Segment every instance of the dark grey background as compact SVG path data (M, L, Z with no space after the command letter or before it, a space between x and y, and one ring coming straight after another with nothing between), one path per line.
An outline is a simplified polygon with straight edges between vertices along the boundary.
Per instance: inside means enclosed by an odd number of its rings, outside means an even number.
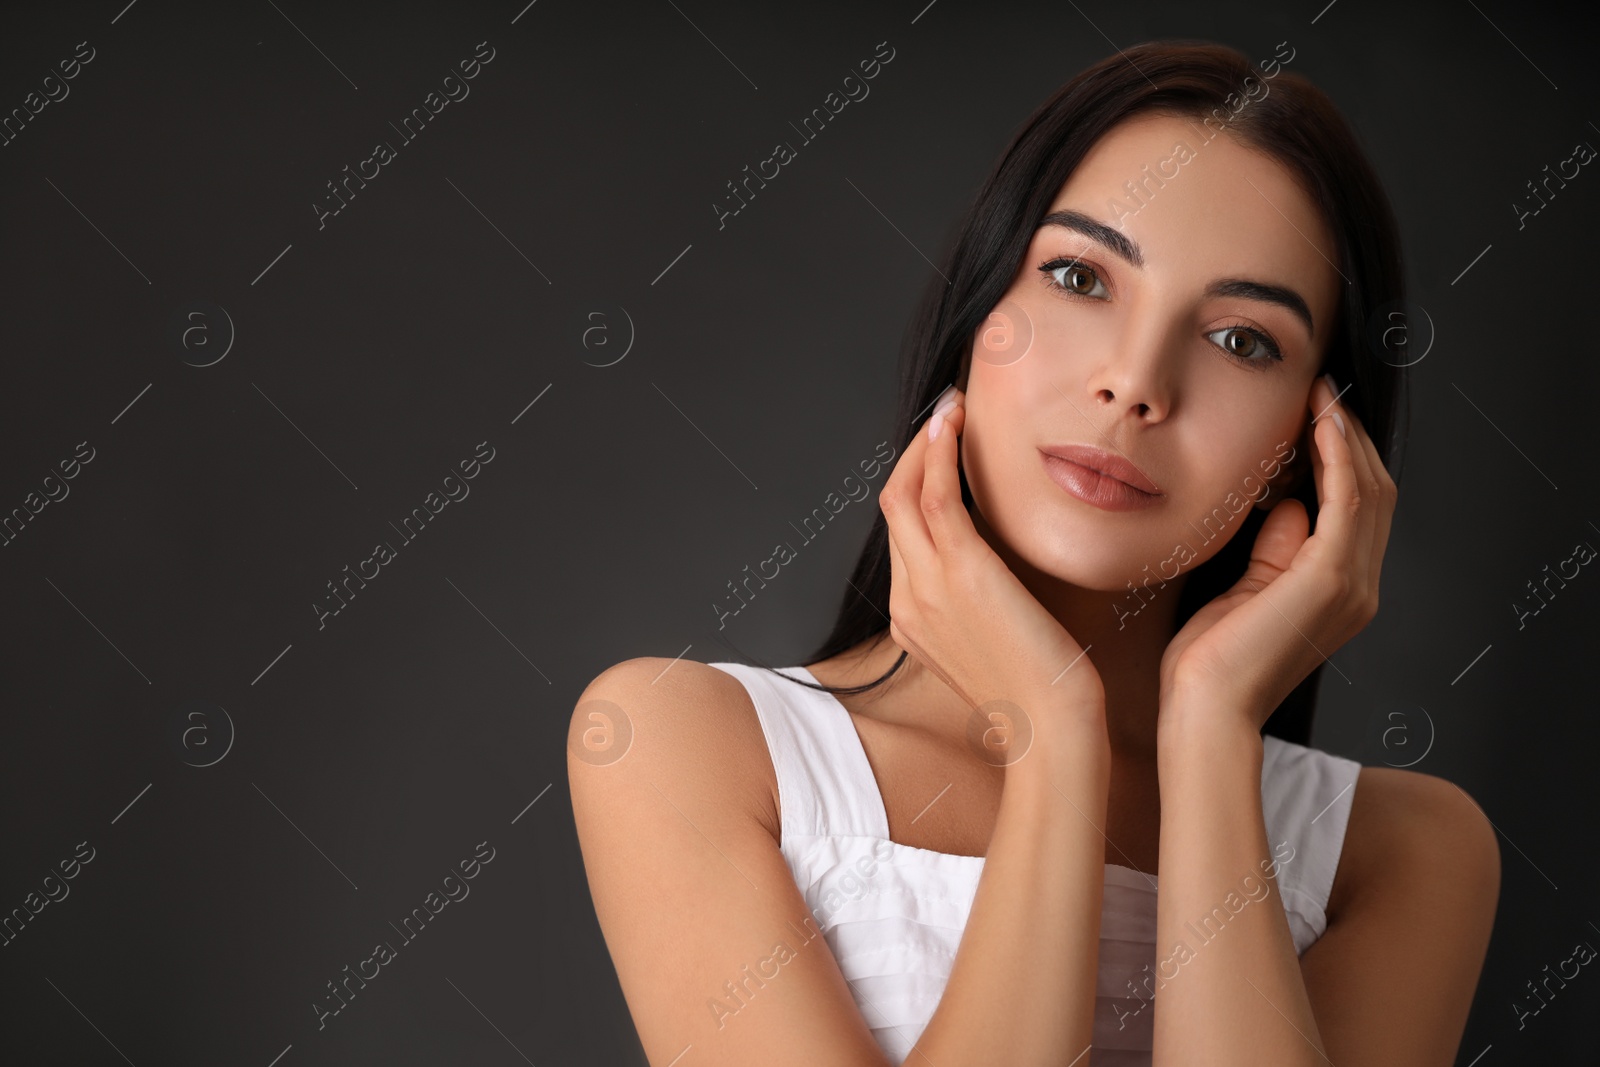
M1264 59L1284 40L1362 132L1393 197L1406 237L1413 297L1434 321L1437 343L1414 369L1415 417L1377 621L1335 656L1314 741L1332 752L1448 777L1479 800L1501 833L1504 895L1459 1064L1595 1063L1600 979L1586 970L1519 1031L1512 1003L1582 940L1600 946L1592 693L1600 582L1589 567L1520 632L1511 605L1580 541L1600 546L1595 457L1594 240L1600 181L1589 166L1519 232L1512 204L1581 140L1600 147L1592 23L1570 8L1515 4L970 4L535 3L9 4L0 38L0 113L9 113L85 40L97 55L0 155L2 515L11 513L85 440L95 456L0 554L6 625L2 915L20 907L81 841L96 855L0 952L3 1059L38 1064L643 1063L588 896L565 786L566 727L578 693L600 669L635 655L796 662L824 632L876 503L852 505L719 634L712 604L889 435L900 333L965 204L1015 126L1062 81L1121 46L1165 35L1215 38ZM884 40L896 57L828 129L719 232L711 203ZM312 1004L483 841L496 853L458 900L320 1032ZM496 56L411 144L389 130L483 40ZM191 367L172 321L196 300L223 308L237 335L219 363ZM391 529L484 440L496 455L411 545ZM384 539L399 555L321 630L311 604ZM398 156L320 231L312 204L383 139ZM187 354L220 352L226 322L212 310Z

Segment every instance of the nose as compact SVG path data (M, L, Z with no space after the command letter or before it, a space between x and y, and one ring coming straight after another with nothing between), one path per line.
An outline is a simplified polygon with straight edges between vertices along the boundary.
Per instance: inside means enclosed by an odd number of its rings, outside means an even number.
M1168 350L1175 342L1154 319L1146 318L1141 325L1136 324L1113 342L1114 351L1101 362L1090 375L1087 385L1091 397L1102 410L1108 410L1119 421L1126 416L1140 423L1160 422L1167 417L1171 404L1171 367Z

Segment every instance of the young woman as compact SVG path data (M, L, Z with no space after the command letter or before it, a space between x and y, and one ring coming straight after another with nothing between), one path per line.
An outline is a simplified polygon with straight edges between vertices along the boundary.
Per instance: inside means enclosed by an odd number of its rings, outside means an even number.
M1447 780L1413 771L1367 766L1309 747L1312 701L1325 663L1372 619L1397 488L1385 467L1402 412L1404 350L1389 327L1403 297L1399 240L1389 204L1353 133L1323 94L1275 60L1257 70L1236 51L1203 42L1159 42L1125 50L1077 76L1028 119L987 180L912 333L894 467L832 636L807 665L779 669L634 658L597 676L573 713L573 734L627 724L625 759L569 758L573 805L596 911L649 1062L664 1065L1272 1064L1452 1065L1492 929L1500 877L1497 838L1473 800Z

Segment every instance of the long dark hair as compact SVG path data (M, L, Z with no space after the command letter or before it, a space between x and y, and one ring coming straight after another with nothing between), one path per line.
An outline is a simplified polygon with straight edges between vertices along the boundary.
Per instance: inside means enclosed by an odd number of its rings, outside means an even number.
M1272 63L1265 78L1242 53L1211 41L1165 40L1133 46L1082 71L1036 109L1013 137L968 209L954 247L946 251L942 274L930 280L904 341L895 441L902 452L933 401L963 371L977 329L1006 293L1032 237L1060 189L1096 141L1121 121L1142 112L1158 112L1202 121L1212 137L1223 126L1238 140L1273 157L1292 173L1322 210L1338 244L1336 262L1344 280L1337 323L1322 365L1345 390L1339 401L1360 418L1387 466L1410 417L1405 375L1404 282L1400 239L1392 207L1355 133L1325 94L1303 77ZM873 637L887 638L891 573L886 520L877 512L830 633L805 664L829 659ZM1252 508L1232 538L1217 554L1189 573L1176 608L1178 627L1241 578L1266 511ZM1320 664L1282 702L1263 726L1263 733L1309 746ZM905 661L904 651L887 672L872 682L850 687L811 686L837 695L862 693L886 683ZM1316 487L1308 472L1287 495L1300 499L1315 523ZM974 507L963 475L963 499Z

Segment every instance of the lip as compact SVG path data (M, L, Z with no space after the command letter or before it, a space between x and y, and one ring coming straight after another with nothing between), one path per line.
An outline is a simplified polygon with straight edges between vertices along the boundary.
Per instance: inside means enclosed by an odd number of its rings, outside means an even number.
M1074 445L1053 445L1040 447L1041 459L1050 477L1064 490L1087 503L1107 511L1129 511L1151 506L1163 496L1152 482L1128 461L1090 446Z

